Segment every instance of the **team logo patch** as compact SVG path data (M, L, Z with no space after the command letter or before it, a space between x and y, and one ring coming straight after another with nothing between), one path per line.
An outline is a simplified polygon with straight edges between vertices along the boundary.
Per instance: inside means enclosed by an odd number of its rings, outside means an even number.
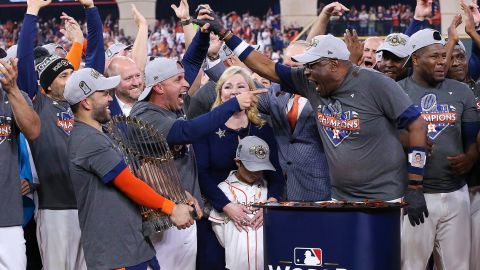
M310 50L312 47L316 47L318 45L319 41L320 40L318 40L314 38L315 39L312 39L309 45L306 49L306 50Z
M10 141L12 138L12 118L3 116L0 116L0 144L1 144L6 141Z
M446 104L437 104L437 97L434 93L430 93L425 95L421 99L420 104L422 117L428 124L428 129L427 133L429 138L433 140L439 136L446 128L457 121L456 107Z
M269 149L264 147L261 145L256 145L258 146L254 146L250 147L249 152L250 155L254 155L258 158L261 159L265 159L269 152Z
M392 46L405 45L406 45L407 42L406 39L405 39L399 35L392 35L386 38L385 42Z
M327 106L320 106L317 110L317 120L322 127L324 131L328 138L335 147L339 145L354 132L358 132L360 129L360 121L358 113L354 111L342 111L341 105L339 101L336 102Z
M475 102L477 111L480 111L480 100L477 96L475 99Z
M319 248L307 248L299 247L294 249L294 260L295 265L314 266L322 266L323 263L322 258L322 250Z
M96 79L98 79L100 77L100 73L97 71L93 69L91 69L91 76L95 78Z
M85 95L89 95L92 91L92 89L87 85L85 81L80 81L79 86L79 88L83 91Z
M69 108L67 112L63 112L57 113L57 126L61 129L68 135L70 135L71 131L72 131L74 122L74 118L72 113L70 109Z

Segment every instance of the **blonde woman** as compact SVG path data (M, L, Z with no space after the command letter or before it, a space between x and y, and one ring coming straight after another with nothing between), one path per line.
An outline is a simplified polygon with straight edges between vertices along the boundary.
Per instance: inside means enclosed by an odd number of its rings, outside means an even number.
M257 211L254 217L250 219L248 215L253 209L247 206L230 201L226 196L217 186L220 182L224 181L232 170L236 170L235 157L239 141L246 136L256 136L267 142L270 152L270 160L276 170L264 173L268 184L268 195L269 201L277 201L283 193L285 183L278 159L277 145L271 127L267 125L265 121L259 117L257 107L253 106L249 110L234 113L222 127L202 140L195 143L194 145L199 173L199 183L202 194L211 205L219 212L224 212L234 223L238 230L256 229L263 225L263 216L261 211ZM225 269L225 251L218 241L212 229L207 217L197 223L198 246L197 251L197 269ZM213 108L243 92L256 90L250 72L244 68L233 66L226 70L220 78L216 86L217 97Z

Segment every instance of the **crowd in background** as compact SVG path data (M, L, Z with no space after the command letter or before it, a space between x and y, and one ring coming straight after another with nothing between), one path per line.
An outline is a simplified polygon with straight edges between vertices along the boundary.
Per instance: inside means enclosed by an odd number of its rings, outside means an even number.
M393 32L404 32L413 18L413 9L410 5L400 4L393 5L389 7L379 6L367 6L363 4L359 6L351 6L349 12L339 16L332 16L327 31L337 36L342 36L346 28L356 29L360 36L383 36ZM239 14L234 11L221 15L224 22L234 33L253 44L259 44L264 52L274 60L281 59L283 50L303 30L302 26L294 24L281 27L280 15L269 10L262 18L254 16L248 13ZM181 59L186 50L182 27L179 21L172 18L157 20L150 30L148 51L151 56L177 57ZM61 20L57 18L43 19L39 17L39 25L38 44L44 44L53 43L62 44L67 51L71 45L60 31L62 27ZM110 14L104 17L104 38L105 48L116 42L127 44L133 44L133 38L125 35L123 29L119 28L118 21ZM0 48L7 48L16 43L21 26L21 22L8 21L0 26ZM432 28L440 30L440 10L436 0L433 6L433 15L429 22ZM86 22L79 21L80 25L86 30ZM324 4L319 2L319 11L323 8Z
M367 7L369 6L363 4L354 6L353 4L350 8L350 12L346 13L341 16L331 16L328 31L336 36L342 36L346 28L356 30L360 36L384 36L394 32L405 32L405 31L412 20L414 15L414 9L410 5L402 4L396 4L388 6L384 6L380 5ZM441 14L438 0L435 0L433 4L433 16L429 19L429 23L432 29L440 30L441 24ZM324 5L320 4L320 10Z

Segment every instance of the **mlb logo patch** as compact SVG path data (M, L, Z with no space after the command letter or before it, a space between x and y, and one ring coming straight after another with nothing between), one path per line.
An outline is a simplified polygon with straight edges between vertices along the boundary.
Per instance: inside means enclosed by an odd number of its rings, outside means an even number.
M319 248L307 248L297 247L299 248L295 248L294 253L295 265L312 266L322 266L322 250Z

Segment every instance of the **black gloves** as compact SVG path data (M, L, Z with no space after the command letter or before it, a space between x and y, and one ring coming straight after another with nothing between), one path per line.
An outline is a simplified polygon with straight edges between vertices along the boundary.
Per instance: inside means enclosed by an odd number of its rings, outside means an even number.
M408 205L404 208L405 212L408 216L410 222L412 226L419 225L424 222L424 213L426 219L429 215L423 191L423 188L418 188L414 189L412 188L408 188L405 195L404 200Z
M209 16L213 17L214 19L215 20L201 19L193 19L192 22L200 26L201 27L207 23L211 24L208 30L219 36L225 33L225 31L226 31L221 18L212 10L210 10L210 12ZM200 10L204 8L199 6L196 11L197 13L197 17Z

